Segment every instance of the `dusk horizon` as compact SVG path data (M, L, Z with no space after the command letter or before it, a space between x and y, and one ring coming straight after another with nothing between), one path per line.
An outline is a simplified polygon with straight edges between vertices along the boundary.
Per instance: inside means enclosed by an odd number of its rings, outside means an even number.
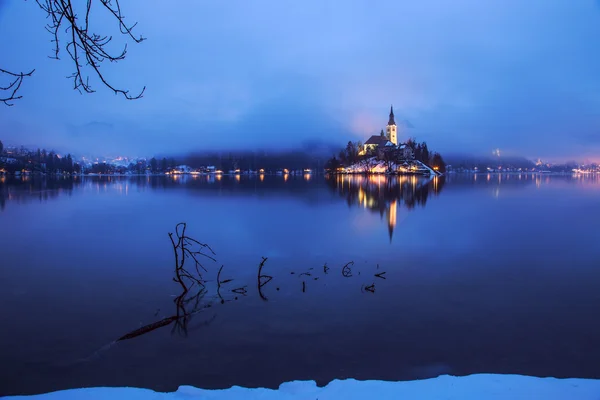
M600 162L600 77L600 58L594 50L600 43L600 6L597 2L495 1L484 4L469 0L449 5L441 0L430 0L426 3L388 2L373 6L358 1L341 7L311 1L287 7L263 1L249 5L239 1L222 5L180 1L180 6L156 5L148 9L143 2L127 2L123 12L129 22L138 21L135 32L149 39L141 43L129 43L127 59L102 69L112 82L135 93L147 86L142 99L129 101L111 93L92 74L91 83L96 93L80 95L66 77L73 71L65 53L59 61L47 58L52 52L51 36L44 29L44 14L35 3L0 1L0 34L12 37L0 45L0 51L11 56L2 67L12 70L37 69L33 75L25 79L14 107L0 107L0 129L4 143L60 149L64 152L137 155L180 154L187 151L294 148L311 139L342 146L349 141L363 141L385 127L390 104L394 106L400 141L413 137L444 154L489 155L496 148L506 155L560 162L572 160ZM106 14L98 13L97 22L108 21ZM115 42L122 39L117 30L113 30Z

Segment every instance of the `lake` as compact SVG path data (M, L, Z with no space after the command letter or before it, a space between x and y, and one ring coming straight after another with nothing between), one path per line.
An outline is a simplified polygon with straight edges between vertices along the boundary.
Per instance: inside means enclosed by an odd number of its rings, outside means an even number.
M131 386L171 392L181 385L223 389L232 385L275 388L284 381L309 379L323 385L336 378L407 380L450 374L495 373L563 377L600 378L600 186L598 177L493 174L489 175L451 175L442 178L392 177L255 176L101 177L54 179L0 177L0 395L31 394L87 386ZM186 223L186 235L210 246L202 249L216 261L200 255L205 290L196 285L182 298L180 285L174 281L175 259L170 237L178 223ZM191 258L187 258L187 269L196 274Z

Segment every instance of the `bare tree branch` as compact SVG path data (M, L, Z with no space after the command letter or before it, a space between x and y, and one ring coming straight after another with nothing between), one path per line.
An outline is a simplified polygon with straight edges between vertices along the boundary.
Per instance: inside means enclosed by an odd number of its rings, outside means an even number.
M20 88L25 77L29 77L33 74L35 70L33 70L27 73L19 72L21 73L14 73L0 68L0 74L7 75L10 81L8 86L0 86L0 102L4 103L7 106L14 106L13 100L17 100L22 98L22 96L17 94ZM4 94L5 91L8 94Z
M38 5L47 15L49 22L45 28L52 35L53 51L50 59L60 59L61 45L65 41L64 49L70 57L74 64L74 72L69 76L73 81L74 88L80 92L95 93L89 81L89 75L85 74L84 69L89 69L103 84L116 94L122 95L127 99L132 100L141 98L146 90L145 86L138 94L131 94L129 90L121 89L115 86L104 76L104 72L100 69L101 65L107 61L110 63L124 60L127 54L127 43L123 46L121 50L113 52L110 48L113 36L96 33L91 30L92 0L87 0L80 16L73 4L73 0L35 0ZM100 5L99 9L103 10L117 21L120 33L128 37L136 43L141 43L146 38L134 35L133 30L137 24L127 25L118 0L96 0ZM7 105L12 105L12 101L21 98L17 93L21 86L24 77L29 76L34 72L15 74L0 69L0 72L10 74L14 79L7 88L0 88L0 92L7 91L11 95L0 100ZM77 4L85 2L74 2Z
M207 269L204 267L199 258L201 256L215 262L214 252L209 246L185 235L187 225L183 223L176 224L175 233L169 233L169 237L171 241L175 258L175 276L174 281L179 283L185 294L191 288L186 285L191 281L192 285L197 284L201 287L204 287L204 282L200 268L207 272ZM193 259L196 275L192 275L185 267L185 260L189 258ZM203 252L208 249L210 254Z

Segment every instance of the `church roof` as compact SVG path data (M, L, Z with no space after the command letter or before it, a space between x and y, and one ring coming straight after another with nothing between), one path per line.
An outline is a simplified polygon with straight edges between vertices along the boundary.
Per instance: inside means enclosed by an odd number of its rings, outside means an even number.
M385 146L388 141L387 137L378 135L372 135L365 143L365 145L372 145Z
M395 118L393 110L393 106L391 106L390 111L388 125L396 125L395 120Z

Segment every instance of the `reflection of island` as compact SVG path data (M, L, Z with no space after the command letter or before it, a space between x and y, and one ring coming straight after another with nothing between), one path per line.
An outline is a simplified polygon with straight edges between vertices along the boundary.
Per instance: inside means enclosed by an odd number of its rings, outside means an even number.
M339 175L328 178L327 183L330 188L341 196L346 198L349 207L355 205L379 213L382 219L386 218L391 242L397 221L399 208L403 206L408 209L413 209L416 205L425 206L430 193L438 195L445 183L445 177L428 178L413 176L392 176L374 175L370 176L352 175Z
M413 176L391 177L382 175L368 176L342 175L330 178L312 174L275 176L271 175L209 175L103 176L49 177L24 176L20 177L0 176L0 211L4 211L8 203L28 203L32 201L45 202L65 195L70 196L75 192L96 193L109 193L126 196L131 192L175 190L184 191L187 195L208 197L213 196L274 198L290 198L311 204L320 204L326 202L338 202L341 195L350 205L356 204L371 210L378 210L388 218L390 231L393 231L400 207L413 208L417 205L425 205L430 193L438 193L446 183L454 190L491 189L496 198L501 188L524 188L534 183L537 188L557 182L598 187L600 182L599 176L520 174L451 174L433 179Z

